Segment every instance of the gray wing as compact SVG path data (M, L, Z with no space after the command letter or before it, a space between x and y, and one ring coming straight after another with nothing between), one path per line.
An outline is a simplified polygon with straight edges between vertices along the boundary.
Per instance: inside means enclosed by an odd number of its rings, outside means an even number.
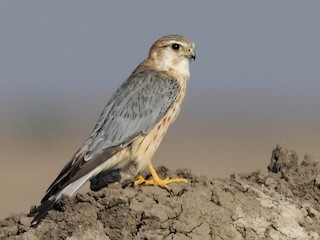
M130 77L127 81L123 83L107 104L98 121L91 136L76 153L68 164L62 170L58 176L48 189L42 201L44 202L73 182L90 172L98 166L109 159L113 155L133 142L137 136L148 133L163 117L173 104L180 89L179 83L173 78L163 73L155 72L151 70L140 67ZM148 74L143 73L148 72Z
M85 160L88 161L105 149L117 146L125 147L133 141L138 135L148 133L165 114L173 103L180 88L179 82L165 74L152 71L146 75L142 74L134 75L125 82L118 90L108 103L97 124L94 130L94 139L85 155Z

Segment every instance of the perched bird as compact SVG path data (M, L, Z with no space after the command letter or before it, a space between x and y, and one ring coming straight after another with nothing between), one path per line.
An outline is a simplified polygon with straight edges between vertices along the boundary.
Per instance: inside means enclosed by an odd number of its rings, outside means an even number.
M195 59L195 46L193 42L181 35L168 35L157 40L150 48L149 55L133 72L130 76L119 88L110 99L97 122L92 134L83 144L49 187L39 206L31 211L29 216L34 218L30 225L35 228L53 206L58 203L62 195L71 195L81 187L84 183L103 171L120 169L132 163L136 165L138 178L133 185L145 184L150 185L157 185L170 191L169 183L188 182L184 178L168 179L160 179L153 167L151 160L154 154L170 125L177 117L188 86L190 61ZM153 178L147 181L141 173L147 166Z

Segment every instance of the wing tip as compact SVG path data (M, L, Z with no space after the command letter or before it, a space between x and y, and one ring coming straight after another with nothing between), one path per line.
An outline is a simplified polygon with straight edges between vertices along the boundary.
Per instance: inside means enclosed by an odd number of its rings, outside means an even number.
M41 205L37 207L36 206L32 206L28 215L29 217L33 217L33 219L30 224L30 227L35 228L38 226L41 221L54 206L56 203L56 199L50 200L49 199L41 203Z

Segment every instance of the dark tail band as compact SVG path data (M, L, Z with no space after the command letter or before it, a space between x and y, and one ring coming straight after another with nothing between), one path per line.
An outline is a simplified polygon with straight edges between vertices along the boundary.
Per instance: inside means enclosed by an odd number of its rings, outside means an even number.
M35 228L47 214L47 212L53 208L56 203L56 201L54 200L47 200L43 202L42 201L41 205L35 208L30 210L29 217L34 217L34 218L29 226Z

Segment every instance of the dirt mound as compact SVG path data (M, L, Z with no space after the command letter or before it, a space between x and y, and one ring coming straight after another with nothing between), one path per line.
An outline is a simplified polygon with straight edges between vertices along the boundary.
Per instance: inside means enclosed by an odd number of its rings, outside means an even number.
M162 166L159 172L162 177L172 177L179 176L189 179L189 184L172 184L173 192L171 193L157 187L144 186L136 188L126 181L118 184L114 183L96 192L90 192L86 194L79 194L71 198L64 197L58 209L50 211L44 221L35 229L29 228L30 218L25 214L13 215L0 222L0 238L5 239L139 239L293 239L301 240L320 239L320 163L306 155L299 165L297 156L293 151L289 151L279 144L273 152L271 162L266 173L256 172L245 174L234 174L228 179L209 179L204 176L196 176L188 170L179 170L172 172Z

